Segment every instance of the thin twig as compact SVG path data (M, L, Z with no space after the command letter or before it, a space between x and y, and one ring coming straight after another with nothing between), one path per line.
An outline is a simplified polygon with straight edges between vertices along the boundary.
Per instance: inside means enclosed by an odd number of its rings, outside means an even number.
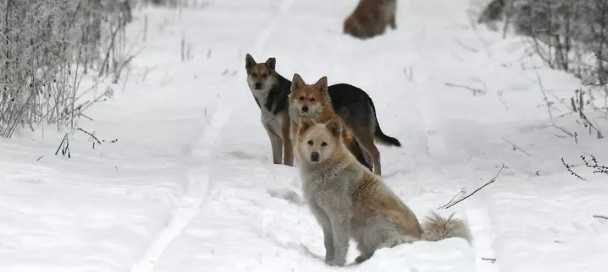
M594 52L595 57L600 60L606 62L608 62L608 58L605 58L601 56L596 52Z
M66 133L56 151L55 154L56 155L58 154L60 150L62 151L62 155L64 155L64 157L67 152L68 158L71 158L71 153L69 150L69 144L68 133ZM64 145L65 142L65 147ZM62 148L63 146L63 150Z
M454 41L464 49L470 51L474 53L478 53L479 51L478 49L474 48L463 43L457 38L453 38Z
M549 101L545 90L541 79L539 74L537 70L535 69L533 69L535 72L537 80L537 82L541 90L546 107L551 121L554 125L554 120L551 108L552 103L550 102Z
M593 215L594 218L605 219L603 220L608 220L608 216L598 215Z
M564 158L561 158L561 161L562 163L566 168L569 173L577 178L583 180L587 180L572 170L571 167L575 166L574 165L570 165L565 162Z
M477 88L469 87L471 86L461 85L447 82L446 81L445 86L451 87L462 88L472 91L473 95L481 94L485 94L487 93L483 90Z
M503 164L498 171L494 177L492 178L486 183L477 189L475 190L470 194L461 198L454 202L452 201L448 202L447 204L439 208L440 209L448 209L470 197L482 189L491 184L494 183L502 171L503 169L508 168Z
M512 145L513 149L514 150L518 150L529 156L531 156L531 154L530 154L521 148L517 146L508 140L503 137L501 137L503 140Z
M78 128L78 130L83 132L88 135L93 139L94 139L93 146L93 150L95 147L95 142L100 145L102 144L100 140L99 142L99 139L95 136L89 132L82 129L83 128Z
M491 263L494 263L496 260L496 258L488 258L482 257L482 260L487 261Z
M59 152L65 141L67 140L68 134L66 133L57 149L55 153L56 156Z

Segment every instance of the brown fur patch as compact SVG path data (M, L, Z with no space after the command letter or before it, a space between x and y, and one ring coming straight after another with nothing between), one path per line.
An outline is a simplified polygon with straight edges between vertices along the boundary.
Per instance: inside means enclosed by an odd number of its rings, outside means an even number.
M396 24L395 20L396 12L396 0L360 0L356 8L350 16L348 16L344 22L343 28L343 32L362 39L371 38L375 36L383 34L388 24L391 28L396 29Z
M353 203L358 210L358 214L363 217L362 219L372 218L378 216L386 216L392 219L400 228L402 234L411 236L420 239L423 231L415 214L388 188L375 176L370 173L366 172L363 177L353 195Z

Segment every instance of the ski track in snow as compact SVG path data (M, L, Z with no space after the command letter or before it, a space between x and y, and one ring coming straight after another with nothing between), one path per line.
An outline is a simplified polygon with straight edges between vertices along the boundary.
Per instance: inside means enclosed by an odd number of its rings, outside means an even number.
M158 234L158 236L149 248L141 261L132 268L131 272L148 272L153 271L154 265L171 241L181 233L182 229L186 227L199 210L200 206L203 202L209 186L210 180L208 173L209 169L201 166L209 161L209 151L220 135L222 127L228 122L232 108L224 99L219 105L217 110L213 115L202 136L188 159L188 171L187 175L188 183L186 194L176 208L171 219L164 230Z
M144 257L130 272L150 272L154 270L154 265L162 255L164 251L169 245L182 231L199 211L199 207L203 202L210 186L211 180L209 173L212 169L202 166L211 164L210 154L213 147L221 133L224 126L229 121L233 105L227 101L229 97L224 96L212 117L211 121L206 127L200 141L195 145L188 159L188 187L185 195L165 230L160 233L157 238L150 247ZM255 43L254 48L259 49L263 48L274 28L288 10L294 0L283 0L279 10L270 23L264 30Z

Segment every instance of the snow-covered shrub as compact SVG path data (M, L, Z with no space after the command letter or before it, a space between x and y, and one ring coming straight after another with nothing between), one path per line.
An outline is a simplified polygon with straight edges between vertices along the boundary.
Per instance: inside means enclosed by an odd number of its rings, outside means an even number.
M596 134L598 138L604 138L601 131L586 115L592 112L599 112L604 115L608 114L608 58L608 1L604 0L491 0L479 17L478 22L493 26L496 22L504 20L505 28L513 28L517 34L527 37L535 53L547 63L551 68L566 71L576 76L589 86L584 90L576 90L572 99L572 112L580 116L579 122L589 129L589 133Z
M96 101L79 102L77 89L84 74L98 77L114 74L124 63L121 59L121 42L124 42L124 27L131 19L130 2L117 0L0 0L0 136L9 137L20 127L28 126L33 129L34 125L45 122L59 126L73 125L74 119L80 115L82 110Z
M479 22L488 23L503 19L513 27L517 33L531 38L535 45L537 53L553 68L570 72L579 77L596 85L608 82L608 64L600 59L608 59L608 6L608 1L604 0L492 0L479 17Z

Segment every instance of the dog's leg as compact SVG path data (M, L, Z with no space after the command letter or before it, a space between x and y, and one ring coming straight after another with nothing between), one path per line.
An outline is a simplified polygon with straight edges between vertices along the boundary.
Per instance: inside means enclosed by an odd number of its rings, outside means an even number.
M329 218L327 224L323 225L322 226L323 233L324 237L324 244L326 251L325 261L326 263L330 263L334 261L335 257L335 250L333 236L331 224L329 222Z
M355 260L356 263L361 263L367 260L373 256L374 252L374 248L369 246L368 242L366 240L366 229L362 226L360 226L357 235L354 239L358 242L357 248L360 252L360 256L358 256Z
M395 14L393 13L390 18L389 23L390 27L394 30L398 27L396 25Z
M358 248L361 252L361 256L356 259L356 262L360 263L372 257L377 249L389 247L393 247L399 244L416 241L410 236L401 234L392 220L382 217L368 218L364 224L361 231L359 233L361 241Z
M309 203L312 214L315 216L323 231L324 239L324 245L326 250L325 263L330 263L334 261L335 251L333 237L332 228L329 217L327 215L323 210L314 203Z
M272 129L271 130L270 124L265 124L264 126L270 139L272 149L273 159L273 163L276 164L281 164L282 162L283 146L281 138L277 135L276 135Z
M345 215L349 212L338 211L336 215L330 216L330 220L332 231L334 250L335 251L334 256L333 262L327 262L327 264L334 266L343 266L346 262L346 258L349 245L349 239L348 228L349 223Z
M373 164L373 160L370 155L368 151L363 148L362 147L362 151L363 157L366 162L370 167L369 166L370 171L373 171L371 167Z
M408 235L402 235L396 233L386 238L383 242L378 245L377 244L377 249L386 248L390 248L403 244L408 243L412 243L418 241L418 239Z
M383 8L383 12L387 21L387 23L394 31L396 28L396 18L395 20L397 7L397 2L396 0L392 1L390 0L385 2Z
M294 152L295 152L294 147L297 143L297 133L298 125L299 125L297 121L290 117L290 126L289 131L290 129L289 138L291 143L292 149L292 157L295 158L291 161L293 162L297 161L297 156L293 156Z
M373 162L373 167L374 173L380 176L381 174L380 153L376 146L374 142L374 137L371 131L364 128L360 129L355 128L353 131L362 146L368 153L371 157Z
M288 112L286 112L282 114L282 129L281 133L284 153L284 164L289 166L293 166L293 147L291 137L291 121Z

